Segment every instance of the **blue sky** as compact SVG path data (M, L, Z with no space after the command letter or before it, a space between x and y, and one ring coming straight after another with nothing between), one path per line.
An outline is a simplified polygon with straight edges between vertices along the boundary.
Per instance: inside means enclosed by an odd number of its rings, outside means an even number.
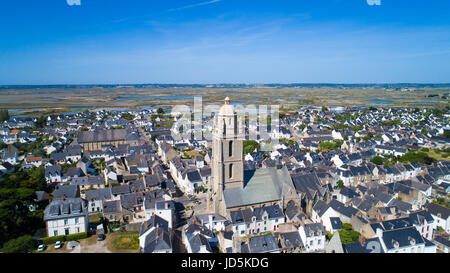
M15 84L97 84L136 83L321 83L396 83L400 82L437 83L450 83L450 0L381 0L381 6L369 6L365 0L279 0L275 1L231 0L82 0L79 6L69 6L65 0L3 0L0 14L0 85Z

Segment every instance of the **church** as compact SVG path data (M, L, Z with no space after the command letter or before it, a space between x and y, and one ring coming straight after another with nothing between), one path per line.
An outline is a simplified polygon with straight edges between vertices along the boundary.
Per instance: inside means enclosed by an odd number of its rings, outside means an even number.
M212 174L211 185L208 200L215 213L228 217L232 211L249 208L256 208L270 206L278 204L283 210L290 200L298 201L298 196L295 189L289 172L286 167L280 164L275 167L255 170L244 170L243 145L245 134L242 118L239 118L234 108L230 103L230 99L227 97L224 104L214 118L214 127L212 137L212 157L211 164Z

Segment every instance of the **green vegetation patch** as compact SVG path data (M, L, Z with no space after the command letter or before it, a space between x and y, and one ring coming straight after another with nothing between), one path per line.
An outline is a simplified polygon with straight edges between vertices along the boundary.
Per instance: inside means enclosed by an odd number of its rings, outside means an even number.
M139 249L139 237L136 233L136 235L123 235L118 237L113 240L113 244L114 248L119 249Z

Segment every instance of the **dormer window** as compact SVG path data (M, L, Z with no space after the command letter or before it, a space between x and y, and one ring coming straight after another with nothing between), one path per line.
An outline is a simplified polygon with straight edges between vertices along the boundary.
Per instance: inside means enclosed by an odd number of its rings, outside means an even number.
M397 241L393 240L392 239L392 243L394 247L395 248L399 248L399 243Z

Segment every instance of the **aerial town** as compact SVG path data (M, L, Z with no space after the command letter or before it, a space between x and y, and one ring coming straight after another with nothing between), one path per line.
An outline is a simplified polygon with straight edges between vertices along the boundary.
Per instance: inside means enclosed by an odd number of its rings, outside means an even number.
M279 140L268 152L262 149L266 140L260 136L262 126L250 126L238 115L232 100L224 97L218 112L211 116L202 118L202 133L211 132L212 139L173 138L181 114L164 107L128 110L90 110L66 112L41 116L10 116L7 111L1 111L0 138L0 252L147 253L448 253L450 228L450 147L449 108L366 106L341 107L302 105L279 111L279 127L267 127L270 138Z

